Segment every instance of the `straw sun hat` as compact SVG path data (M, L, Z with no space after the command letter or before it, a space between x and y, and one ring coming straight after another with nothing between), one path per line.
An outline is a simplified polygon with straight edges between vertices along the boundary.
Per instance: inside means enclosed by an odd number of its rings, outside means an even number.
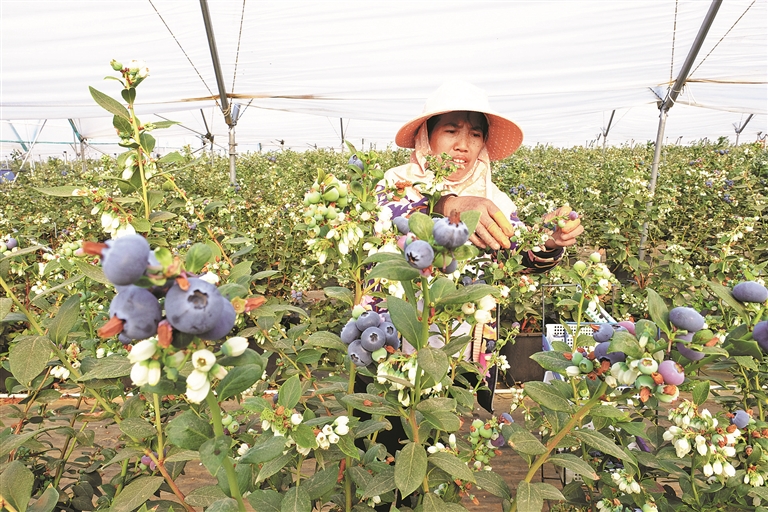
M472 111L485 113L489 126L486 147L490 160L500 160L512 154L522 144L523 136L522 130L512 121L491 109L486 92L479 88L466 82L458 81L452 81L445 83L428 97L424 106L422 114L408 122L398 131L395 140L397 145L404 148L414 148L417 131L424 122L433 116L454 111Z

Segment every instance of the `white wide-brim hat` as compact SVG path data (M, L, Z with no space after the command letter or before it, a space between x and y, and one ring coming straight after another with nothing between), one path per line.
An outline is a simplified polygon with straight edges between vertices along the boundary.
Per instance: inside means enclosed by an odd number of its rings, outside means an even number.
M512 154L523 142L523 132L517 124L491 109L487 95L485 91L469 83L461 81L451 81L443 84L427 98L421 115L406 123L396 134L395 141L398 146L405 148L414 148L417 131L423 123L433 116L455 111L473 111L485 114L489 125L486 143L486 149L491 160L500 160Z

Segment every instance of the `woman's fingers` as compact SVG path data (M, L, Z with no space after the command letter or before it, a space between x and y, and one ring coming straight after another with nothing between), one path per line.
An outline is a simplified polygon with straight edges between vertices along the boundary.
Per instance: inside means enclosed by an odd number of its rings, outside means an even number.
M510 222L501 210L497 210L492 216L492 218L501 229L508 239L510 237L514 234L514 230Z

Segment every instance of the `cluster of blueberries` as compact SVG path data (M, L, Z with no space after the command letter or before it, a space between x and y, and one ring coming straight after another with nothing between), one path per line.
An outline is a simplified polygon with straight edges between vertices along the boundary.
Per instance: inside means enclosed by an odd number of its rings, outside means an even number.
M235 325L236 313L231 302L222 296L215 285L196 277L187 277L162 286L155 286L150 289L135 285L149 269L162 269L145 239L139 235L127 235L101 244L85 243L84 252L100 255L102 268L105 276L119 291L110 304L109 313L110 320L116 318L123 323L118 337L122 343L127 344L134 340L146 339L158 333L158 325L163 319L163 310L159 299L164 297L165 318L174 330L209 340L218 340L227 335Z
M348 354L356 366L368 366L374 361L379 361L386 358L387 353L386 346L391 347L392 350L398 350L401 344L399 335L388 313L381 314L370 310L362 312L357 318L351 318L343 328L340 335L341 339L348 347Z

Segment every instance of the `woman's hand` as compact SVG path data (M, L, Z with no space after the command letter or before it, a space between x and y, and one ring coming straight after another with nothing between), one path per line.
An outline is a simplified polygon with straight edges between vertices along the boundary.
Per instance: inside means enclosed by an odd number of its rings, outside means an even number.
M503 247L508 250L511 246L510 238L515 233L511 224L504 214L491 200L476 196L444 196L435 207L436 212L446 216L455 211L461 213L467 211L478 211L481 215L479 222L474 232L469 239L473 244L482 249L489 247L496 251Z
M567 220L565 226L561 227L556 227L550 238L544 245L549 249L553 249L570 246L576 244L576 237L583 233L584 229L579 218ZM567 217L573 209L569 206L562 206L556 210L547 214L541 219L544 224L557 217Z

